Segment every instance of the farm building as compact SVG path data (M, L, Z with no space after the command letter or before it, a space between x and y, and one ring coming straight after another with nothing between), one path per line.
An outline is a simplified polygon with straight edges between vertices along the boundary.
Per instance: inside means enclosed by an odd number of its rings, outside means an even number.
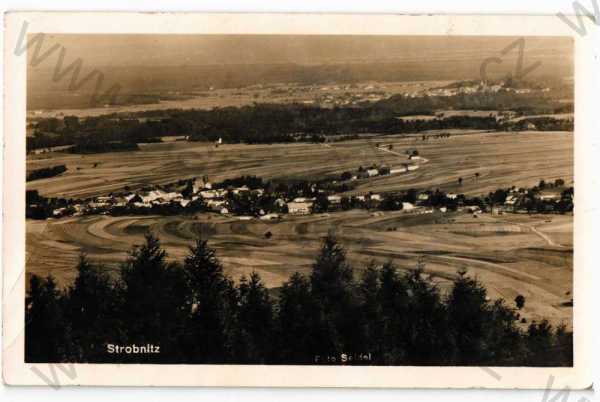
M259 218L262 220L274 220L279 219L279 215L275 213L271 213L264 215Z
M402 202L402 209L406 211L410 211L414 209L415 209L415 207L412 203L408 202Z
M331 195L327 197L328 201L332 204L340 204L341 202L341 196L337 195Z
M390 174L404 173L408 171L408 170L407 166L404 166L400 167L394 168L390 170Z
M298 202L294 201L287 204L288 208L288 212L291 214L298 215L303 215L310 214L311 212L312 207L313 203L311 202Z

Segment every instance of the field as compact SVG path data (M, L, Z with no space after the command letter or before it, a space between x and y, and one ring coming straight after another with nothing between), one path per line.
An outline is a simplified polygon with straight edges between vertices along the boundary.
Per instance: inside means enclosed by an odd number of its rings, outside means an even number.
M215 248L227 271L237 280L242 273L259 272L269 287L278 287L295 271L308 273L322 237L333 228L347 251L357 273L372 259L381 262L391 259L402 269L413 268L420 259L428 272L444 291L459 269L466 268L486 285L491 299L504 298L512 305L516 294L525 295L526 303L521 315L529 321L547 318L552 322L571 325L573 216L505 214L498 216L480 215L476 218L466 213L413 215L401 211L372 214L364 209L303 217L285 217L281 222L241 221L237 218L206 214L191 217L131 216L124 217L88 216L27 222L27 272L46 275L51 272L63 285L72 280L78 254L83 251L93 260L105 263L108 269L115 268L133 246L142 242L144 233L149 229L159 236L171 258L181 260L194 238L201 234ZM28 183L28 189L37 189L45 196L80 197L103 195L128 185L133 188L207 174L213 181L250 174L268 178L316 178L378 163L396 166L406 161L405 150L417 148L426 161L414 172L361 180L354 192L436 188L470 194L484 194L499 187L532 186L540 180L562 178L571 186L573 174L573 138L571 133L548 132L484 133L453 131L451 138L422 140L422 134L401 138L393 136L372 136L350 141L325 144L222 145L217 148L212 144L179 142L142 145L141 151L90 155L52 153L28 157L27 170L66 163L68 171L60 176ZM392 152L378 149L376 144L393 146ZM457 184L458 177L463 177L462 187Z
M133 189L144 185L166 183L185 178L206 175L213 181L244 175L255 175L265 178L318 178L331 174L339 174L346 170L355 171L361 166L384 163L393 168L407 162L406 150L418 149L420 155L430 161L409 174L399 174L369 179L358 184L356 192L385 191L412 188L436 188L473 194L485 194L500 187L521 186L532 186L541 179L550 180L561 178L571 185L573 174L573 138L570 132L473 133L455 130L450 138L422 140L422 134L401 138L397 136L369 136L357 140L325 144L306 143L262 145L224 144L216 148L213 144L178 142L141 145L141 151L85 155L57 153L30 155L27 161L27 171L66 163L68 171L60 176L27 184L29 189L37 189L44 196L83 197L106 195L112 191L121 190L127 185ZM377 149L376 144L393 146L392 152ZM461 187L457 182L459 177L464 179ZM475 172L480 174L476 181Z
M353 96L355 101L373 101L401 93L410 93L447 85L453 81L435 80L426 81L376 82L366 82L359 84L319 85L303 85L294 83L280 84L255 85L243 88L222 88L203 91L170 91L164 94L163 99L155 103L143 104L133 104L97 107L88 107L89 96L77 95L85 100L81 103L81 108L48 110L29 110L27 114L28 119L33 119L69 116L87 117L104 115L111 113L133 113L153 110L182 109L211 109L219 107L238 107L251 105L257 102L296 103L318 104L324 107L332 106L336 100L348 99ZM31 94L38 97L36 104L49 102L46 98L67 97L76 95L67 90L38 94ZM159 95L152 92L148 94L160 99ZM167 99L171 95L182 99Z
M170 256L181 261L193 239L199 235L208 239L229 273L237 280L244 273L259 272L269 287L278 287L295 271L308 273L321 239L333 228L347 250L357 273L372 260L382 263L391 259L400 267L406 269L415 267L419 257L425 264L426 270L444 289L459 269L463 268L486 284L491 299L504 298L512 303L517 294L523 294L528 301L521 315L530 320L545 317L555 323L570 322L571 308L562 305L571 299L572 273L572 216L566 216L540 216L510 215L496 216L484 215L474 218L469 214L444 214L412 215L398 211L375 216L367 211L354 211L291 218L275 223L245 221L208 214L191 217L119 217L97 216L69 218L44 222L28 222L28 271L44 275L51 272L63 285L73 280L73 268L79 252L83 251L93 260L103 262L109 267L115 267L127 257L127 253L134 245L142 243L145 231L150 230L160 237ZM268 232L273 233L269 239L264 234Z

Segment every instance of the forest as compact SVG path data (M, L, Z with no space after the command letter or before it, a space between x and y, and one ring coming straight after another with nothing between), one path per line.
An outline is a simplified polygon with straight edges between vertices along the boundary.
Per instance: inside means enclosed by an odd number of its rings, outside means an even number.
M143 244L133 249L116 272L93 263L82 255L77 266L77 277L67 288L61 289L54 278L31 276L25 306L25 354L27 362L209 364L340 364L337 356L369 356L345 364L395 365L512 366L571 366L573 362L573 334L563 326L554 328L546 321L528 323L524 328L518 311L528 302L521 296L512 301L488 300L486 289L465 271L458 272L448 291L442 292L421 263L409 271L400 271L391 260L381 266L373 262L356 272L349 262L344 247L331 232L326 236L308 274L294 273L280 288L267 290L257 272L236 282L226 274L215 252L204 239L197 239L182 262L168 260L158 238L148 233ZM154 345L160 347L160 353L107 353L107 345Z
M299 104L276 104L262 103L239 107L226 107L209 110L182 110L178 109L140 112L135 114L122 115L116 114L80 119L75 116L66 116L62 119L55 118L43 119L31 123L32 136L27 137L27 151L56 146L75 145L73 152L79 153L134 149L136 143L159 141L161 136L184 136L193 141L222 141L232 143L267 143L303 141L323 142L327 136L368 133L397 134L413 133L429 130L458 129L497 130L526 130L528 121L517 123L500 121L493 116L478 116L458 115L425 120L402 120L400 116L419 114L430 114L439 109L463 109L513 111L525 115L572 112L572 104L564 104L540 95L516 95L511 92L413 98L398 95L378 102L357 107L339 107L329 108ZM549 117L532 121L537 124L536 129L547 131L572 130L573 122ZM99 144L112 144L105 147Z

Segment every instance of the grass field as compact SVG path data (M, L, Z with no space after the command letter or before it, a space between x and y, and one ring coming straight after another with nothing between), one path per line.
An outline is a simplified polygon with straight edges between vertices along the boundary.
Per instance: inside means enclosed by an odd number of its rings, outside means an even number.
M553 323L572 324L572 308L567 305L572 297L573 216L564 215L481 215L477 218L464 213L415 215L388 211L377 217L362 209L328 214L286 218L280 222L246 221L209 214L173 217L155 216L126 217L88 216L27 222L27 272L45 275L52 273L63 285L72 280L78 254L85 251L92 260L105 263L109 270L125 259L130 248L142 242L144 233L149 229L159 236L171 258L181 260L194 238L201 234L215 248L227 271L237 280L242 273L259 272L269 287L278 287L295 271L308 273L322 239L330 229L335 229L358 273L372 259L382 263L390 259L403 269L413 268L421 258L428 272L445 290L459 269L465 268L484 283L491 299L504 298L512 305L516 294L525 295L526 303L521 315L529 321L547 318ZM356 192L417 188L435 188L472 194L484 194L499 187L532 186L540 180L564 179L568 186L573 182L573 138L571 133L532 132L512 133L468 133L458 130L451 138L422 140L422 135L401 139L393 136L377 137L327 144L225 145L216 148L211 144L179 142L143 145L141 151L90 155L48 154L28 157L27 170L65 163L69 170L61 176L28 183L28 189L36 188L45 196L81 197L105 194L124 187L171 182L183 178L208 174L212 181L251 174L267 178L296 177L318 177L376 163L385 163L392 166L405 162L404 150L417 148L428 161L411 173L374 178L360 182ZM377 144L392 144L395 154L375 149ZM463 186L458 186L457 177L464 177ZM269 230L272 238L264 237Z

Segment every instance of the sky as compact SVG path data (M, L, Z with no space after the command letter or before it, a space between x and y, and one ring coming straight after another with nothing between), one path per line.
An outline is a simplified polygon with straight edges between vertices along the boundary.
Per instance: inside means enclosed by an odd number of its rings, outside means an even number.
M76 35L47 35L42 49L48 49L56 42L66 49L65 61L81 57L86 65L94 67L113 66L190 66L224 64L263 64L280 63L313 64L369 62L437 62L469 60L498 56L500 52L518 38L512 37L398 36L361 36L213 35ZM570 38L526 37L523 55L525 59L572 62L572 43ZM54 68L57 55L53 55L40 64L38 68ZM519 51L516 47L503 57L517 59Z

